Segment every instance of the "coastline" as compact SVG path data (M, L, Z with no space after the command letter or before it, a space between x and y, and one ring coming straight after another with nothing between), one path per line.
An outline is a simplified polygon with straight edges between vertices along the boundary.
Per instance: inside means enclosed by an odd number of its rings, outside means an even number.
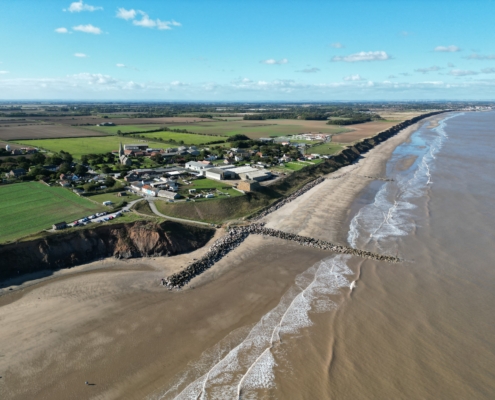
M191 281L189 288L178 293L168 292L157 283L167 273L177 271L205 252L207 247L185 255L166 258L111 262L106 260L75 268L63 274L63 279L48 279L39 285L35 284L13 301L0 307L0 319L12 325L0 330L0 373L1 378L0 395L13 399L29 397L58 399L67 398L70 392L72 398L142 398L172 383L174 376L205 351L234 331L253 324L277 303L297 275L329 254L315 249L308 249L273 238L249 237L245 242L203 274ZM419 124L414 124L369 151L358 162L327 175L331 178L347 173L343 178L329 179L262 219L270 228L345 244L346 226L352 204L373 181L362 176L383 176L386 163L397 146L408 140ZM86 380L93 381L95 386L87 387L82 383ZM432 121L444 118L442 114L426 119ZM5 302L12 294L0 297Z

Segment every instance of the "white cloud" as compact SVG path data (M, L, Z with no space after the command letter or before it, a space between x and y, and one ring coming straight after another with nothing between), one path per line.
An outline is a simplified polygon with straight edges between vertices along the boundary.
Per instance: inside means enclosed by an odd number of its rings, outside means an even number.
M337 62L339 61L348 62L375 61L382 61L389 60L391 57L384 51L372 51L368 52L362 52L356 53L346 56L334 56L331 61Z
M86 54L82 53L75 53L74 56L80 58L87 58L88 56Z
M3 70L2 70L1 69L0 74L7 74L11 72Z
M278 60L278 61L274 59L269 59L260 61L260 63L270 65L279 65L286 64L288 63L288 59L284 58L285 59Z
M423 68L419 68L414 70L415 72L419 72L425 74L427 74L429 72L433 72L441 70L443 68L436 66L431 66L433 67Z
M449 46L437 46L434 50L434 51L439 52L458 52L462 50L457 46L451 45Z
M495 58L495 54L485 55L480 54L476 53L474 53L466 57L465 58L473 60L494 60Z
M449 62L448 65L449 68L455 68L455 65L453 63Z
M311 67L313 68L308 68L296 71L296 72L309 73L315 73L320 72L320 69L315 67Z
M64 9L64 11L68 11L72 13L76 12L89 11L91 12L99 10L103 10L103 7L89 5L84 3L83 0L82 0L75 2L71 3L71 4L67 10Z
M477 75L478 73L474 71L470 70L466 70L454 69L456 70L451 70L449 73L449 75L456 76L464 76Z
M403 30L400 34L403 36L409 36L413 34L412 32L404 31Z
M335 42L330 45L330 46L334 48L339 49L344 48L344 46L339 42Z
M406 72L404 73L399 73L399 75L407 77L408 76L412 76L408 73Z
M68 77L72 78L78 81L83 81L90 85L101 85L105 86L118 84L120 82L108 75L99 74L83 73L79 73Z
M136 71L140 71L137 68L123 64L124 63L118 63L115 65L119 68L123 68L135 70Z
M102 30L100 28L96 27L91 24L86 24L88 25L80 25L73 27L73 30L87 33L96 34L101 34L102 32Z
M126 20L133 19L136 17L137 12L133 9L127 10L124 8L119 8L117 12L116 17L119 18Z
M354 74L352 75L351 75L343 77L343 80L346 81L359 81L366 80L358 74Z
M483 73L488 74L495 73L495 68L485 68L480 71Z
M60 27L60 28L55 29L55 32L62 34L68 33L68 29L64 27Z
M388 79L395 79L398 78L394 75L390 75L389 74Z
M133 25L152 29L156 28L159 30L170 30L174 27L179 27L183 25L175 20L169 21L163 21L159 19L151 19L147 13L140 10L136 11L132 9L128 10L121 8L117 13L117 17L127 20L133 19L132 20ZM141 15L141 19L135 19L137 14Z

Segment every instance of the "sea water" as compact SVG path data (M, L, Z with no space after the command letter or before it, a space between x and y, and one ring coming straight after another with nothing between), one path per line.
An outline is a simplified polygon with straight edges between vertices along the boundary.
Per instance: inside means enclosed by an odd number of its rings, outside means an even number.
M386 167L387 181L373 186L374 196L371 202L360 207L351 219L347 236L348 244L357 248L402 257L405 261L399 265L389 264L342 255L333 255L312 266L298 277L276 307L255 324L235 332L204 354L167 389L158 398L168 399L301 398L492 398L495 393L495 331L491 309L495 306L495 211L495 130L495 112L482 113L449 113L435 127L424 121L408 141L397 147Z

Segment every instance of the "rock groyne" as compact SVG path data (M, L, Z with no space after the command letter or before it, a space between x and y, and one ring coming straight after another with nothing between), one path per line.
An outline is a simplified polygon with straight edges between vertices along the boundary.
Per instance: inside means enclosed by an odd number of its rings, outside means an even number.
M192 279L207 270L220 260L232 250L239 246L250 234L254 234L278 238L284 240L295 242L301 245L344 254L348 254L364 258L395 263L402 261L397 257L383 255L336 244L322 240L289 233L265 227L264 224L258 223L245 226L231 228L227 234L216 241L202 258L194 262L181 271L166 278L162 281L170 288L179 289L185 285Z

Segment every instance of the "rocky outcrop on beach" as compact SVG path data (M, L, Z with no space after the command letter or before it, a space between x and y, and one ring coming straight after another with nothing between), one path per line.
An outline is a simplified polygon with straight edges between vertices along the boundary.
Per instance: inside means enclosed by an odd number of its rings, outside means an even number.
M106 257L115 257L121 259L144 257L169 256L192 251L205 245L213 236L215 231L211 229L167 221L160 223L145 221L140 221L132 223L103 226L92 229L86 229L53 234L41 239L16 243L0 246L0 280L7 279L22 274L31 273L43 270L56 270L88 263Z
M194 262L181 271L168 277L163 280L164 284L170 288L178 289L187 284L190 280L199 275L211 267L231 251L237 247L251 234L267 236L298 243L302 246L311 247L329 251L357 256L364 258L395 263L400 262L400 258L387 255L383 255L336 244L322 240L289 233L265 227L264 224L258 223L245 226L231 228L227 234L216 241L202 258Z

